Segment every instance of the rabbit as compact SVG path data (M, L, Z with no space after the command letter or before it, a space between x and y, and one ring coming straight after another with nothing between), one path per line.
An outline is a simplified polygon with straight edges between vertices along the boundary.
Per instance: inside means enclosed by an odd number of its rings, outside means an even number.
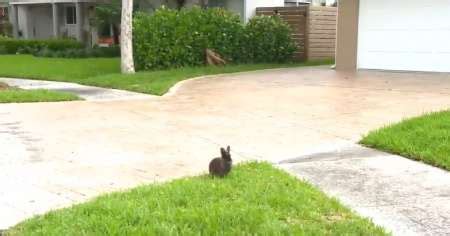
M218 177L224 177L230 173L232 166L232 161L230 151L230 146L228 146L226 150L223 148L220 149L221 153L221 157L218 157L212 160L209 165L209 171L210 175Z

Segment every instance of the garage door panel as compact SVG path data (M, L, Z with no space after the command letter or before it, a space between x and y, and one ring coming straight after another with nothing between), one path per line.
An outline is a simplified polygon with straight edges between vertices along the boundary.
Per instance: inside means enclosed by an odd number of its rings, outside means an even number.
M360 12L358 44L358 68L371 69L406 70L450 72L450 0L419 1L419 0L402 1L382 0L360 0Z
M442 55L436 54L437 55L432 55L425 53L406 53L402 52L398 53L391 53L379 52L377 53L372 53L366 58L365 63L360 66L360 68L365 69L374 69L397 70L424 71L439 71L443 72L448 71L449 65L448 61L442 61ZM379 58L387 58L384 60ZM450 56L449 54L445 56Z
M448 33L436 32L438 33L431 33L428 31L407 31L403 30L395 31L370 31L365 33L366 37L361 41L361 46L368 51L381 51L404 52L430 52L434 51L433 47L437 50L447 46L445 45L436 45L449 39L450 34ZM429 45L429 42L434 40L438 43ZM385 35L387 36L380 36Z

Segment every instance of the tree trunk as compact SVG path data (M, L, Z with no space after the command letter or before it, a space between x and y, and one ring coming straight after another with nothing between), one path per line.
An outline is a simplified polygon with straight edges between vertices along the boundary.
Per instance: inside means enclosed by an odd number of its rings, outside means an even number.
M132 38L132 18L133 4L133 0L122 0L121 30L120 45L121 49L121 70L123 74L131 74L135 72L133 57Z

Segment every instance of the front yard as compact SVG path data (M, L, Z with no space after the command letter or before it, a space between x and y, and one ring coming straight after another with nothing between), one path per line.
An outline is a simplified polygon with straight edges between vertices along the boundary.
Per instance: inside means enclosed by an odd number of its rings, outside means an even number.
M53 58L43 58L26 55L0 55L0 77L4 77L34 79L70 82L100 87L126 90L156 95L162 95L168 91L174 84L183 80L199 76L257 70L274 68L332 64L331 60L301 63L275 64L253 64L231 65L223 67L190 67L166 70L154 71L147 71L139 72L133 75L123 75L119 73L120 67L118 58L99 58L77 59Z
M52 212L28 220L10 229L8 234L13 235L251 235L385 235L385 231L368 220L357 216L334 199L328 197L314 187L264 163L249 163L236 167L228 178L220 179L213 179L208 176L202 176L177 180L169 183L144 186L120 193L105 195L87 203Z
M403 156L430 164L450 171L450 111L442 111L444 112L433 113L404 121L400 123L388 126L372 132L365 137L361 142L364 145Z

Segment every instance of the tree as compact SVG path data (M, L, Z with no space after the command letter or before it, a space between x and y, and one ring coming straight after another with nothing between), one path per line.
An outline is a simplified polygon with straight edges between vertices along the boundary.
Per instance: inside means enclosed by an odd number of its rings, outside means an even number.
M121 54L121 72L125 74L130 74L135 73L134 62L133 57L132 34L132 20L133 4L133 0L122 0L121 30L120 42Z

